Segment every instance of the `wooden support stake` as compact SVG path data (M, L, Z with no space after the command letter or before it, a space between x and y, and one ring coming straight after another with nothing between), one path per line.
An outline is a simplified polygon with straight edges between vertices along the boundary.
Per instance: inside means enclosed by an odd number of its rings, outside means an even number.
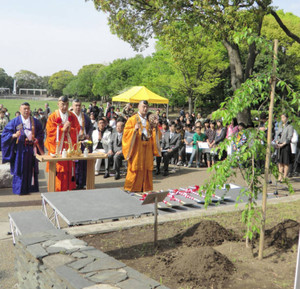
M262 260L263 256L263 252L265 232L266 211L267 197L267 193L269 173L269 169L271 154L272 129L273 115L274 101L276 82L276 64L278 49L278 41L276 38L274 41L274 54L273 65L272 78L271 89L270 100L269 113L268 124L267 145L265 165L265 173L263 186L262 203L262 215L260 235L259 246L259 251L258 260Z
M157 219L158 213L158 202L157 197L155 197L154 210L154 246L157 247L158 230L158 217Z

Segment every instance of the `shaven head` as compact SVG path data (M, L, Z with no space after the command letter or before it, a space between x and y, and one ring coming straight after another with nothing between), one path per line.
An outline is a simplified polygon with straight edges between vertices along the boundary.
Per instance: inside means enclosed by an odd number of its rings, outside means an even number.
M81 101L78 99L74 99L72 103L72 107L74 112L78 115L80 115L81 111Z
M58 100L58 106L59 110L63 113L66 113L68 111L69 101L69 100L67 96L61 96Z
M25 102L21 104L20 108L20 112L22 116L26 119L30 116L30 104L27 102Z
M146 117L148 110L149 106L148 105L148 101L144 100L143 100L139 102L138 109L140 114L144 117Z

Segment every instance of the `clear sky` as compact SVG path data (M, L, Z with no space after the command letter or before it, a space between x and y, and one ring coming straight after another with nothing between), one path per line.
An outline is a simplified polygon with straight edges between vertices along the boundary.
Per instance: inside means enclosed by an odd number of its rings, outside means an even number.
M110 33L107 23L106 15L95 10L92 1L74 0L0 0L1 7L0 14L0 66L11 76L22 69L29 70L41 76L50 75L60 70L69 70L76 74L83 65L98 63L107 64L118 58L129 58L135 56L136 52L129 45ZM291 12L300 17L300 1L292 0L274 0L272 4L287 12ZM143 52L144 56L151 55L154 51L154 40L151 46Z

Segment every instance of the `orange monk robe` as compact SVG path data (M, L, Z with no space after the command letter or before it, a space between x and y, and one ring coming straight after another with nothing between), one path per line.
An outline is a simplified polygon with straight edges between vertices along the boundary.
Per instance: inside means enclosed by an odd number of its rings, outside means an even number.
M56 174L55 191L64 191L71 190L76 188L75 175L75 163L72 161L64 161L62 162L57 162L56 167ZM46 126L47 136L45 143L45 148L46 146L49 155L51 153L56 154L56 142L57 126L58 122L57 121L60 117L59 111L57 110L49 116ZM73 145L77 142L77 136L80 130L80 125L76 117L73 113L69 111L69 120L71 123L69 134ZM68 143L67 145L68 139L66 132L63 141L62 149L68 149ZM64 125L60 124L59 127L59 140L60 142L63 133L62 129ZM49 171L49 164L47 164L46 170Z
M153 129L151 138L147 141L142 141L141 136L142 132L140 128L135 134L135 126L137 122L137 115L133 115L135 116L130 117L126 123L123 134L122 143L122 150L124 158L128 160L128 168L124 188L126 191L135 192L142 192L149 191L153 190L153 156L161 156L160 149L160 143L161 133L159 129ZM147 121L146 128L148 132L149 126L149 122Z

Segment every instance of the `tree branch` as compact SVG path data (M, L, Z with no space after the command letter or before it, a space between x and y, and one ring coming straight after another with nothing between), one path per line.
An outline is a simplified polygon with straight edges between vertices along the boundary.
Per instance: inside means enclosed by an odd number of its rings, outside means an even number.
M279 25L286 34L288 36L297 42L300 43L300 37L299 37L290 31L284 24L281 20L277 13L275 12L277 11L271 10L271 14L275 19Z
M270 12L269 12L275 19L281 28L286 34L288 36L297 42L300 43L300 37L291 32L285 25L282 21L278 15L274 10L267 7L262 1L258 0L256 0L256 3L265 10L268 11L268 8Z

